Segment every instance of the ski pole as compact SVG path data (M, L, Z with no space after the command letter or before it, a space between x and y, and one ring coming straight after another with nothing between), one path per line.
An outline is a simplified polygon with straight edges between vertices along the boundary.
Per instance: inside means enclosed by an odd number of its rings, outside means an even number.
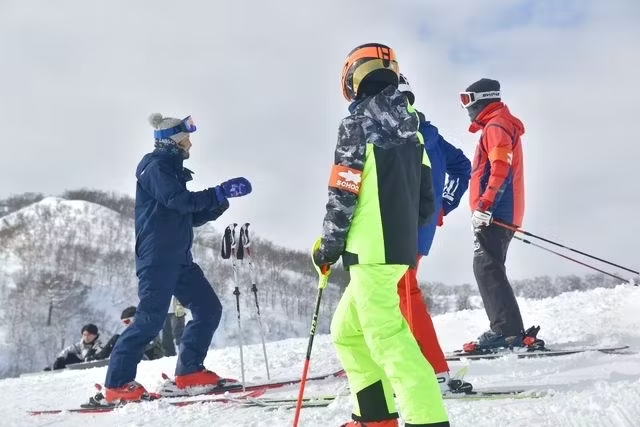
M493 220L492 222L501 227L506 228L515 232L518 232L524 235L538 239L545 242L579 254L590 258L624 270L635 274L640 276L639 272L634 270L614 263L573 248L569 247L545 238L538 236L534 234L521 229L515 225L502 222L497 220Z
M619 280L623 282L628 282L630 281L621 277L590 265L560 253L552 250L543 246L517 236L514 236L514 238L523 242L539 248L559 256L594 270Z
M250 246L251 242L249 235L249 230L248 228L250 224L247 222L241 227L240 234L240 246L242 249L242 258L244 263L244 257L246 256L250 272L252 286L251 287L251 291L254 295L257 315L259 326L265 364L268 381L270 380L270 376L268 359L266 349L263 324L262 324L258 298L257 293L256 276L252 259L251 250Z
M304 389L307 377L313 342L316 330L322 294L324 289L327 285L329 276L331 271L329 265L324 265L319 267L312 261L315 268L318 274L318 291L310 331L306 357L304 363L298 396L296 404L296 409L293 423L293 427L297 427L304 394ZM312 253L320 246L321 240L319 237L314 243Z
M230 259L233 271L235 288L233 294L236 298L237 318L239 333L239 345L241 369L243 392L245 389L245 374L243 354L243 334L241 322L240 307L239 299L240 293L238 285L236 255L237 244L235 236L235 229L238 224L234 223L227 226L224 233L221 253L223 258L227 258Z

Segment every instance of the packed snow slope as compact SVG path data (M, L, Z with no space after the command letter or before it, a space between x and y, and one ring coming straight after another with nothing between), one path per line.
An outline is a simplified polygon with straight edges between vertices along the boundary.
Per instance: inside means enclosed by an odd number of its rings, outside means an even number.
M452 427L578 426L611 427L640 426L640 354L609 355L594 352L567 356L532 359L505 358L450 363L453 372L468 364L467 378L476 388L528 386L551 391L549 396L537 399L486 401L446 401ZM170 426L209 427L213 426L274 427L292 425L294 411L285 409L243 408L219 403L187 406L182 408L168 407L161 401L130 405L110 413L86 414L28 415L27 410L71 408L85 402L94 392L93 383L103 383L106 367L89 370L42 374L0 381L0 410L3 426L150 426L157 427ZM552 299L520 302L526 325L539 324L542 328L539 336L547 341L549 346L563 347L628 344L632 350L640 350L640 288L622 285L617 288L568 293ZM449 352L483 331L487 323L484 311L475 310L447 314L434 319L443 347ZM307 345L307 339L291 339L267 344L272 379L292 379L300 376ZM347 398L340 398L326 408L303 408L300 425L306 427L325 426L336 427L350 418L351 407ZM310 375L337 370L340 366L328 336L316 336L310 368ZM240 377L239 353L235 346L209 352L206 366L226 376ZM161 372L172 373L175 357L140 363L137 379L153 391L161 383ZM253 345L244 352L247 381L263 381L266 377L261 345ZM307 385L304 392L307 397L344 391L346 379L333 379ZM298 385L270 391L266 395L296 397Z

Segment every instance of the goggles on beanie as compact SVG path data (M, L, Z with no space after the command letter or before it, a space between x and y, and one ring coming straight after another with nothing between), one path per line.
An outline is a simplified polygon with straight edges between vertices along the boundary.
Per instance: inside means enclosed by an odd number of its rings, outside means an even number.
M469 107L478 101L486 99L491 99L500 98L500 91L488 91L486 92L460 92L460 100L462 107L467 108Z
M182 120L179 124L170 128L159 130L154 130L154 139L165 139L170 137L176 134L184 132L189 133L195 132L197 128L196 127L191 116L187 116L186 118Z

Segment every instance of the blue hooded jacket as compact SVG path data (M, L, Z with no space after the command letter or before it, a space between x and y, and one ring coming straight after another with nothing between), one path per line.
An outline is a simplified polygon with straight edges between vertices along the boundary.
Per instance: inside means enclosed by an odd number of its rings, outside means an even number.
M152 265L167 263L178 265L186 265L192 262L193 229L219 217L229 206L228 200L219 201L213 188L195 192L188 191L185 184L192 179L193 172L183 167L183 157L179 152L157 149L145 155L137 166L136 175L137 180L135 214L135 228L136 238L135 249L137 269Z
M435 213L430 221L418 230L418 253L424 256L428 254L433 241L441 210L445 216L459 206L461 198L468 189L471 171L471 163L461 150L448 143L439 133L438 129L428 121L426 121L423 114L419 112L420 118L420 131L424 138L425 148L431 163L435 200Z

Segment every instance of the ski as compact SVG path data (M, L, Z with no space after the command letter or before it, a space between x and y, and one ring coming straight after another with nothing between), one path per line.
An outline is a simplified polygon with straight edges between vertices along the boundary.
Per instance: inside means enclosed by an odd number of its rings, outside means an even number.
M295 409L297 401L297 398L250 398L235 400L233 397L228 399L231 403L235 403L240 406L248 407L276 408L291 409ZM327 407L337 396L325 396L327 397L313 398L304 398L301 406L305 408L320 407Z
M481 390L475 390L468 393L448 393L443 395L443 399L448 400L487 400L510 399L523 399L542 398L549 394L545 391L523 389L515 389L511 390L507 389L503 390L494 390L488 389L484 390L480 389Z
M73 364L67 365L65 369L70 370L79 370L93 368L98 367L107 366L109 362L109 358L105 359L95 360L92 361Z
M443 395L443 399L448 400L469 400L473 401L482 400L526 399L542 398L548 395L547 391L529 390L525 388L519 389L506 389L494 390L490 389L473 391L468 393L447 393ZM276 398L260 397L243 399L242 405L269 407L274 407L288 409L296 409L297 398ZM302 399L303 407L326 407L339 397L346 397L349 395L340 394L336 395L327 395L315 397L307 397Z
M264 389L268 390L276 388L279 388L291 385L299 384L301 380L300 378L293 379L273 382L268 382L252 384L248 384L244 387L244 391L250 392L256 390ZM233 383L228 386L224 386L199 394L202 395L217 395L227 393L233 394L242 392L243 388L241 383ZM322 374L307 378L307 381L319 381L332 378L339 378L345 376L344 370L341 369L327 374ZM178 396L174 394L164 395L162 390L158 393L165 398L170 397L185 397L183 396Z
M217 386L213 388L209 387L191 387L187 390L182 390L178 388L174 380L173 380L166 374L162 372L162 377L164 381L157 394L163 398L184 397L217 394L221 394L227 392L237 392L244 391L241 382L234 378L221 378L219 381Z
M202 398L193 400L185 400L179 401L167 400L161 397L137 402L131 402L124 404L109 405L91 404L81 404L79 408L28 411L30 415L37 415L56 414L65 412L76 413L101 413L110 412L116 409L121 408L127 405L137 404L160 401L160 405L168 405L177 407L181 407L204 403L240 403L244 399L256 398L264 394L267 388L256 389L251 392L233 398L217 397Z
M458 350L445 354L446 360L451 361L482 359L494 359L504 357L530 358L539 357L548 357L568 355L589 352L599 352L609 354L629 354L629 345L622 346L600 347L587 347L568 349L561 349L547 348L540 350L528 350L524 348L520 351L517 349L501 349L498 351L483 353L466 352L463 350Z

